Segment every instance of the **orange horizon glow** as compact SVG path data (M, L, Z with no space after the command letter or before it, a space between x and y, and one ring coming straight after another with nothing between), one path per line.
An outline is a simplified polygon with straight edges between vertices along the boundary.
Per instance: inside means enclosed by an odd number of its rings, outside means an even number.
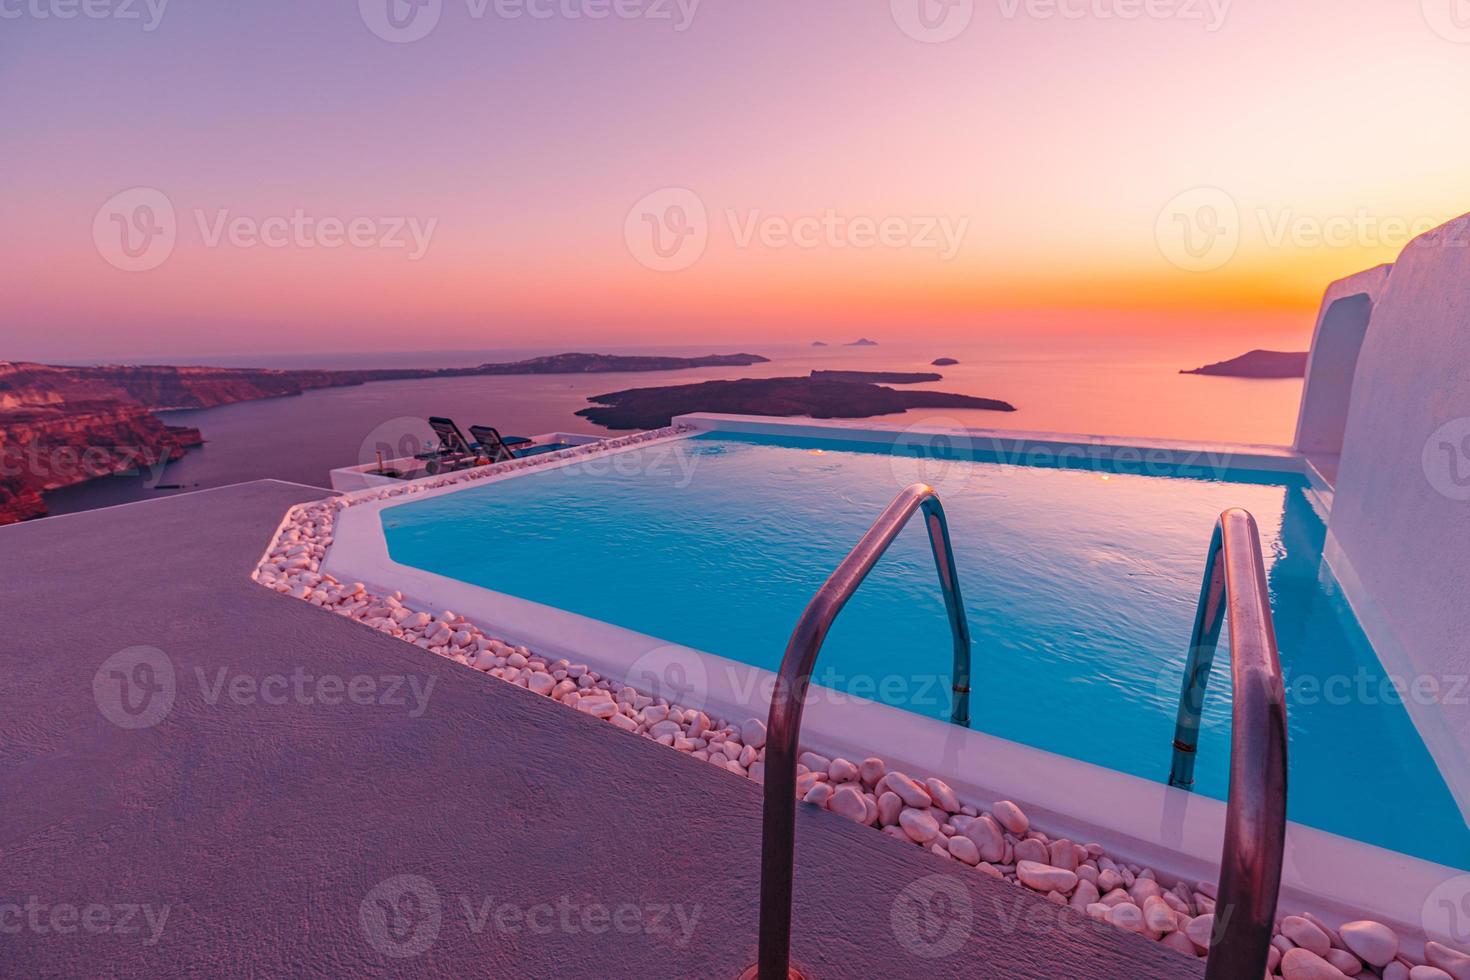
M943 44L906 37L887 8L703 9L681 34L648 22L463 22L412 44L388 44L365 29L355 13L264 1L246 17L209 5L138 35L109 24L16 22L0 102L13 131L52 135L7 146L9 179L0 190L11 233L0 247L8 342L0 357L48 358L290 350L521 347L836 340L861 333L940 338L1035 332L1307 331L1327 283L1397 257L1410 233L1470 210L1462 176L1470 145L1463 107L1426 94L1470 91L1467 50L1437 34L1416 4L1342 6L1327 0L1231 2L1217 28L1181 20L1025 17L977 2L971 27ZM404 248L208 243L208 227L227 216L259 224L301 211L313 221L433 222L421 258ZM177 241L165 262L144 271L122 271L94 238L106 204L138 187L162 191L176 217ZM740 235L764 221L788 228L832 213L843 222L963 225L949 252L936 247L772 244ZM697 259L670 272L653 268L629 236L641 201L655 199L654 225L675 213L661 197L681 188L696 195L706 243ZM1235 246L1197 269L1170 234L1209 232L1224 203ZM149 78L127 69L146 56Z

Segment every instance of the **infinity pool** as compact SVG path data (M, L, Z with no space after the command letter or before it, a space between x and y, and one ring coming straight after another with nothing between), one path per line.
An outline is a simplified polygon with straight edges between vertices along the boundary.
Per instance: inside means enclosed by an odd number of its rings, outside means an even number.
M1290 816L1294 821L1462 869L1470 867L1470 831L1346 602L1320 573L1324 526L1307 501L1305 481L1290 474L1186 471L1150 476L1099 466L1014 465L966 451L916 455L875 444L709 433L674 443L606 456L387 508L381 514L391 557L397 562L767 669L777 669L792 627L817 588L903 486L923 478L938 488L949 519L974 646L973 727L997 736L1156 781L1166 782L1180 682L1212 523L1227 506L1248 508L1261 527L1290 715ZM925 533L915 519L848 605L823 647L815 682L937 718L948 719L951 641ZM1196 773L1197 791L1224 800L1228 782L1230 687L1224 640L1207 702Z

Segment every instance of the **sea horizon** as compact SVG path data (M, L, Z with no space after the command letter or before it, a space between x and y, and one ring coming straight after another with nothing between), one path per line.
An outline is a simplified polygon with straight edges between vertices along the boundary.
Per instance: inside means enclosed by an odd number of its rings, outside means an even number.
M266 477L325 487L329 469L372 461L363 448L383 426L408 431L432 414L457 418L461 425L490 424L507 433L569 432L598 435L614 434L576 415L591 395L630 388L685 384L710 380L801 375L817 369L935 372L943 380L915 386L1013 402L1015 413L972 410L917 410L872 418L874 424L901 427L930 422L1015 431L1077 432L1101 436L1184 438L1229 443L1283 445L1290 443L1302 380L1185 376L1178 372L1230 358L1256 347L1305 348L1310 328L1303 328L1300 341L1275 330L1223 338L1208 335L1075 337L884 342L858 347L834 338L825 348L800 343L764 344L597 345L596 353L708 354L746 352L771 358L768 362L744 367L694 368L668 371L414 379L308 391L304 395L158 413L167 423L199 428L206 443L161 470L104 477L46 494L49 512L62 514ZM576 349L554 346L463 351L327 352L223 358L198 366L308 369L439 368L538 356ZM929 362L954 356L960 364L935 368ZM143 357L131 363L188 363Z

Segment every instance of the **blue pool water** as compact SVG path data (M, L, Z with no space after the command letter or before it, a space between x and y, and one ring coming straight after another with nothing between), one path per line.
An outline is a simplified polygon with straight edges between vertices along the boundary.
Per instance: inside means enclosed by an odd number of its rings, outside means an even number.
M1290 818L1302 823L1460 868L1470 868L1470 831L1345 601L1319 573L1324 530L1296 476L1262 473L1213 478L1210 473L1175 470L1166 476L1056 465L1014 465L968 453L928 459L874 445L709 433L662 449L646 448L387 508L382 516L391 555L398 562L769 669L777 668L792 628L808 600L900 488L922 478L937 485L948 515L974 644L973 727L991 734L1161 782L1167 779L1180 680L1212 525L1223 508L1244 506L1260 524L1288 698L1290 725ZM948 718L949 632L922 523L913 521L839 618L821 653L817 682L938 718ZM1207 701L1196 775L1198 791L1224 800L1228 781L1230 687L1224 641Z

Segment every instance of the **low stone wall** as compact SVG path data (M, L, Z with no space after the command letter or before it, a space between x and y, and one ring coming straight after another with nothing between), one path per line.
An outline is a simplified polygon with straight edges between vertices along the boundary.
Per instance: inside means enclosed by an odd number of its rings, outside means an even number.
M695 760L762 783L766 732L761 718L733 722L643 694L580 663L542 657L526 647L510 645L456 613L412 608L401 593L374 595L361 583L343 583L319 570L332 538L336 512L356 504L418 493L591 454L610 452L689 431L677 426L545 455L301 505L290 510L252 576L261 585L315 605L606 722L627 733L651 739ZM1052 838L1032 824L1021 806L1002 800L986 812L961 800L941 778L892 770L879 755L856 761L802 753L796 789L803 800L941 857L1030 890L1095 921L1148 937L1190 957L1205 957L1215 930L1215 885L1208 883L1164 882L1152 870L1107 854L1099 844ZM1336 928L1309 914L1279 918L1270 956L1271 975L1291 980L1330 980L1335 977L1375 976L1390 980L1470 980L1470 956L1429 942L1426 963L1408 958L1391 928L1373 921L1348 922Z

